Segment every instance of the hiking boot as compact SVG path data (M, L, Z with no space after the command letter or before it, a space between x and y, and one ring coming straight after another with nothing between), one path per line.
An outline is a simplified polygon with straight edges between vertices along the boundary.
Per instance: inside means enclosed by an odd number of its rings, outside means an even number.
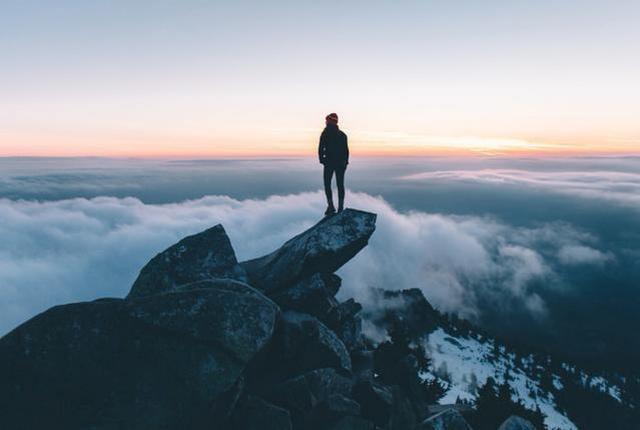
M324 214L326 215L330 215L335 213L336 211L334 207L330 205L331 206L328 206Z

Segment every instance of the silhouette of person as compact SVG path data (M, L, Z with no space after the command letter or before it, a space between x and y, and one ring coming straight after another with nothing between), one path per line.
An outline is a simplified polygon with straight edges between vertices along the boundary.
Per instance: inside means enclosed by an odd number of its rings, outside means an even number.
M334 173L336 177L336 182L338 190L338 213L344 209L344 200L345 196L344 179L349 157L348 141L347 135L338 128L338 114L332 113L325 117L326 126L321 135L318 150L319 162L324 165L323 175L325 192L328 205L324 215L330 215L336 212L334 204L331 184Z

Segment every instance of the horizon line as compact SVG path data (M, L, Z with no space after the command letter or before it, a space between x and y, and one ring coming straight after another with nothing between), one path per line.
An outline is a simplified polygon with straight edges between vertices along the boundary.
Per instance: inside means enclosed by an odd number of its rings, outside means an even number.
M640 157L640 150L631 151L497 151L493 152L451 151L444 152L438 151L430 153L424 152L374 152L366 151L358 154L352 152L351 158L455 158L570 158ZM205 160L209 159L222 160L230 160L234 159L247 160L255 159L266 160L296 159L317 158L316 154L304 153L262 153L252 154L240 153L210 154L205 153L195 154L182 153L166 154L66 154L59 155L47 154L0 154L0 159L4 160L15 159L99 159L130 160Z

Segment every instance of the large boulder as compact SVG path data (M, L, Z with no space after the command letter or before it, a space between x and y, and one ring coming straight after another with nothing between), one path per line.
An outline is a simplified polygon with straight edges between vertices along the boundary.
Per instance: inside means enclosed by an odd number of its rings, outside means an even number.
M215 428L217 417L212 414L217 400L225 394L234 392L237 381L247 363L271 338L279 311L275 304L258 292L245 285L232 285L220 285L129 300L109 299L54 307L18 327L0 340L0 428L77 428L109 426L140 429Z
M251 284L269 293L281 289L291 287L297 281L316 273L331 273L335 271L357 254L367 243L375 228L376 214L351 209L347 209L342 212L331 217L327 217L309 229L288 241L279 249L268 255L241 263L248 275Z
M167 331L191 337L198 340L219 345L225 350L245 363L270 340L274 332L275 322L279 312L277 305L253 288L241 282L230 280L208 280L189 284L189 288L182 291L128 300L125 306L130 315L147 323Z
M172 291L183 285L198 281L216 278L227 278L247 282L247 277L245 271L238 263L229 239L222 225L217 225L200 233L186 237L155 256L144 266L129 293L128 298L144 296Z
M512 415L506 420L501 424L498 430L536 430L535 426L532 423L525 419L515 415Z
M351 372L351 362L349 354L344 344L335 334L316 318L310 315L294 311L285 311L282 315L278 331L274 337L274 341L281 355L281 364L291 372L298 373L317 368L328 367Z
M341 375L333 368L322 368L313 370L280 383L266 388L263 393L267 399L291 412L294 428L306 428L312 412L319 404L328 401L330 397L338 395L346 397L350 394L353 385L351 380Z

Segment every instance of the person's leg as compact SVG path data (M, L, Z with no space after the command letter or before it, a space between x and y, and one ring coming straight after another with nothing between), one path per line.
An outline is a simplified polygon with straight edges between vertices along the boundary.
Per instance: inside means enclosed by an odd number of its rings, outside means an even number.
M345 190L344 184L344 180L345 172L346 168L342 167L335 170L336 176L336 180L338 191L339 206L338 209L339 212L343 210L344 206Z
M328 206L327 211L331 209L335 210L333 202L332 193L331 183L333 174L333 168L325 164L323 172L324 186Z

